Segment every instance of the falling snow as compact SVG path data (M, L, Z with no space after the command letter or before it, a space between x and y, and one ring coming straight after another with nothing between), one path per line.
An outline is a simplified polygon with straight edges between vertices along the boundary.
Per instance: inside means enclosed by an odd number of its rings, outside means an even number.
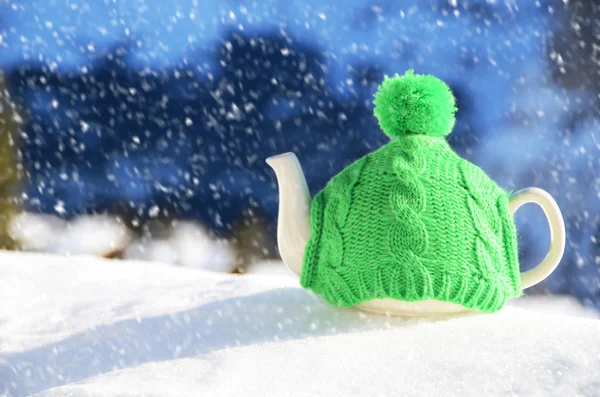
M600 308L600 7L592 0L487 1L483 0L419 0L415 1L321 0L236 2L185 0L175 2L142 0L34 2L9 0L0 2L0 167L0 245L29 251L106 256L121 259L168 262L175 273L182 267L244 273L273 268L278 256L275 244L278 198L276 178L263 159L290 150L298 155L313 195L344 167L387 142L373 115L372 96L383 77L411 69L447 80L458 101L457 123L448 141L459 154L480 166L508 192L535 185L554 195L565 217L568 247L560 265L547 281L527 293L575 296L584 306ZM9 383L23 395L85 379L76 393L85 394L108 385L118 394L129 395L128 379L147 379L150 392L156 373L185 373L181 396L196 373L188 361L196 344L223 342L221 348L252 365L251 355L263 352L235 334L229 339L203 335L204 319L190 332L180 304L152 312L127 312L129 301L102 297L113 312L92 312L72 329L113 341L96 329L96 319L109 318L134 324L145 316L175 316L183 330L177 342L162 338L154 353L140 353L133 334L100 351L110 357L102 371L72 374L56 360L75 361L88 342L66 328L44 329L50 323L76 321L85 304L60 311L77 304L56 296L56 308L41 306L39 313L21 317L31 328L14 328L15 317L0 318L0 348L28 336L45 343L4 350L0 359L0 396L8 394L4 374L29 373L29 381ZM211 284L185 268L185 280L172 284L186 293L158 288L175 301L205 299L213 290L235 303L217 305L223 316L211 315L205 320L232 328L237 320L226 316L236 303L270 305L259 298L269 289L252 288L252 282L262 285L258 275L243 285L257 300L232 294L227 285L238 275L198 291L190 280ZM544 257L550 237L541 209L527 205L516 214L522 269L529 269ZM583 363L568 359L570 345L560 346L534 363L532 379L559 389L578 379ZM327 310L295 291L278 296L291 312L275 315L270 336L283 339L300 310ZM337 327L340 332L356 330L355 323L323 324L326 315L301 322L307 337ZM225 352L202 358L201 369L208 371L222 358L229 369L238 368ZM347 343L379 343L375 334L388 326L380 324L364 336L340 336ZM301 352L300 343L274 344L264 357ZM56 265L57 278L44 272L43 276L61 286L70 274ZM271 319L254 307L259 332ZM55 367L41 367L38 353L53 358ZM306 344L307 348L328 350L325 340ZM54 343L67 349L64 356L46 349ZM528 395L527 390L516 386L505 395ZM579 388L580 395L593 395L594 384ZM399 391L383 381L380 394ZM400 375L405 382L419 378L424 373ZM406 362L384 354L400 369ZM345 388L360 387L362 383L340 382ZM167 357L172 363L143 365ZM576 344L576 338L563 329L563 337ZM0 280L18 273L9 267ZM284 379L281 383L296 388L296 380ZM87 291L73 296L87 303ZM165 270L165 281L180 277ZM25 277L15 290L29 288ZM85 266L99 278L110 276ZM473 375L486 383L484 371ZM541 325L558 321L541 317ZM531 323L513 312L522 324ZM437 346L449 353L449 344Z

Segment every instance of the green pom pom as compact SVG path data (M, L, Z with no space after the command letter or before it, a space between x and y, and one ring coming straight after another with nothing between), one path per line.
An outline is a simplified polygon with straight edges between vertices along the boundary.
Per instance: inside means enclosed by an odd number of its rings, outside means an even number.
M455 113L457 109L455 105L455 99L449 87L442 81L430 75L416 75L412 70L408 70L402 77L396 74L393 78L386 77L376 93L374 102L375 106L374 113L384 133L391 138L396 138L404 135L415 134L442 137L450 133L455 123Z

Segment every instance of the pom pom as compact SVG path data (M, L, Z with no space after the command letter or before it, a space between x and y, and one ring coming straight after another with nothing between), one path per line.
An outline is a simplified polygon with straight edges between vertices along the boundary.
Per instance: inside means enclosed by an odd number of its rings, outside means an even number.
M386 77L376 93L374 102L375 106L374 113L384 133L391 138L397 138L404 135L415 134L442 137L450 133L455 123L455 113L457 109L455 105L455 99L449 87L442 81L430 75L417 75L410 69L402 77L396 74L393 78Z

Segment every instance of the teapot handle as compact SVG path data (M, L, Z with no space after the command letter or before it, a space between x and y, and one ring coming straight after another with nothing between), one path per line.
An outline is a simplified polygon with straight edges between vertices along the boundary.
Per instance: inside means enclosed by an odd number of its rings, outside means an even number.
M539 283L548 277L555 269L559 263L563 255L566 242L566 235L564 222L562 214L557 204L551 195L540 188L531 187L519 191L511 195L509 199L508 208L510 212L513 216L522 205L529 203L534 203L539 205L542 209L547 219L550 230L550 244L549 249L545 257L539 265L528 271L521 273L521 289L528 288Z

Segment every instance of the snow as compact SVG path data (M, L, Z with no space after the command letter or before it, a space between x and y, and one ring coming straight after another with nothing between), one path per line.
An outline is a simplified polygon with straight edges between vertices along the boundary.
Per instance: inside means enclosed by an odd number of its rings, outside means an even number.
M127 259L164 262L222 272L233 272L236 268L236 252L232 243L225 239L213 238L207 229L193 221L175 221L169 226L165 236L139 238L134 240L132 233L124 224L115 217L100 214L90 215L81 215L71 220L66 220L54 215L24 212L15 216L10 222L10 235L19 243L19 248L26 251L45 252L63 254L85 254L109 257L121 253Z
M14 217L10 224L9 230L12 238L19 242L20 248L33 251L43 251L52 248L57 232L65 227L65 221L58 217L47 214L22 213Z
M82 215L69 222L52 215L23 212L19 214L12 219L10 226L10 234L19 244L21 249L42 252L50 252L64 254L84 254L109 256L124 249L131 242L131 234L125 225L113 217L106 215Z
M263 259L265 260L256 261L244 269L244 274L262 274L275 275L285 277L297 277L289 270L288 270L282 262L278 260L273 260Z
M509 302L509 305L525 309L557 314L582 317L600 319L600 312L596 309L592 307L583 307L576 298L569 296L549 296L539 295L537 296L529 296L525 298L513 300Z
M164 238L155 238L137 241L126 249L124 255L127 259L150 260L177 264L188 267L195 267L209 270L229 273L236 269L236 253L234 247L228 240L212 238L206 229L198 224L190 221L179 221L172 225L168 235Z
M412 320L334 309L300 286L290 275L264 274L232 275L153 262L107 260L89 256L61 256L0 252L0 353L0 396L23 396L37 393L41 396L218 396L222 395L267 396L391 395L462 396L498 395L505 396L595 396L600 388L600 320L548 313L551 304L542 304L544 312L507 307L495 315L477 315L448 319Z

